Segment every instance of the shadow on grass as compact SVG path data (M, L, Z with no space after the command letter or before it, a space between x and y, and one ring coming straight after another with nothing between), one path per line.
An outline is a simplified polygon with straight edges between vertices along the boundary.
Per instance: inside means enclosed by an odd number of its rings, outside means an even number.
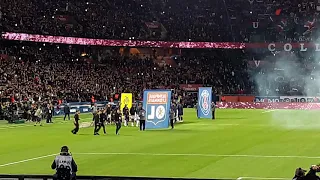
M81 134L77 134L73 136L91 136L104 137L113 136L111 137L119 136L123 136L130 137L134 135L126 134L125 135L125 131L123 134L117 135L114 133L110 133L97 135L89 134L90 133L84 134L85 133Z

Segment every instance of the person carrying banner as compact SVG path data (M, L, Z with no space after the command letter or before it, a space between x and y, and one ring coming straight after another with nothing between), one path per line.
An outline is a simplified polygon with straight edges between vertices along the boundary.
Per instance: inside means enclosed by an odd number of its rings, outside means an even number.
M136 109L136 105L132 105L132 107L130 109L130 114L131 126L134 126L135 117L136 111L135 107Z
M173 107L171 107L169 113L170 121L171 129L174 129L174 125L175 113Z
M183 106L180 102L178 105L178 116L179 122L183 122Z
M215 103L213 102L211 103L212 109L212 119L215 119Z
M111 123L111 117L112 109L110 104L108 104L106 108L106 112L107 120L108 123Z
M139 113L142 106L141 104L137 105L136 104L135 111L135 118L134 116L136 123L136 127L139 127L140 125Z
M141 107L139 113L140 128L140 131L145 131L146 117L146 111L142 108L144 107Z
M130 118L129 117L129 109L127 105L125 105L122 111L122 112L124 116L124 126L127 126Z
M197 102L195 106L197 118L199 119L199 104Z

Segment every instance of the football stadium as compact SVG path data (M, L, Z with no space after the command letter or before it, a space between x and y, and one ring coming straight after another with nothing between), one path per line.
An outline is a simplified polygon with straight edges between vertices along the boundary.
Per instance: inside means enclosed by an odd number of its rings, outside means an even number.
M320 155L317 147L320 134L320 33L320 0L81 0L77 1L59 0L0 0L0 180L192 180L260 180L320 180Z

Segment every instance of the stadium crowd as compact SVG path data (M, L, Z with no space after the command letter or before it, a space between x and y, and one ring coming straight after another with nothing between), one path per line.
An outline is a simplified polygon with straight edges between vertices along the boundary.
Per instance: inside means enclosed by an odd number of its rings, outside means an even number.
M23 1L13 0L4 0L0 2L0 22L4 30L8 32L19 32L37 34L44 34L94 38L117 39L158 39L180 41L266 41L282 40L286 39L297 40L310 37L312 30L316 25L314 21L319 16L316 12L316 2L305 0L297 0L293 1L283 0L249 0L245 1L223 0L219 1L205 0L192 0L188 1L180 0L171 1L165 0L109 0L105 1L99 0L82 0L73 2L65 0L50 1L40 0L27 0ZM258 25L253 23L258 21Z
M96 100L110 100L116 94L124 92L132 92L137 100L141 99L143 89L156 88L167 88L176 90L177 93L184 94L180 90L180 84L202 84L215 86L218 93L236 93L241 92L247 89L249 82L246 81L247 77L244 70L246 63L238 63L242 60L238 58L239 61L225 61L225 58L230 58L225 50L220 50L209 52L201 56L197 56L192 52L186 52L186 56L177 57L175 66L167 65L161 66L149 57L140 57L132 55L129 57L119 55L119 52L114 52L103 58L103 54L99 55L99 61L92 60L90 57L80 57L83 46L71 46L65 45L55 46L57 45L12 42L8 42L5 49L9 56L6 60L0 61L0 79L3 86L1 96L7 98L14 95L16 100L47 98L62 99L66 99L69 101L89 101L93 95ZM239 51L238 54L243 52Z
M181 41L249 41L298 40L316 37L316 33L312 31L318 26L315 20L318 16L316 2L307 1L265 0L232 1L192 0L188 1L180 0L171 1L165 0L125 0L85 0L72 2L64 0L53 1L17 0L5 0L0 2L0 24L3 31L81 37L116 39L157 39ZM3 41L1 49L7 56L0 63L1 98L6 98L14 96L18 100L31 98L36 99L47 97L58 99L63 98L69 101L88 101L93 95L98 101L113 98L115 94L128 91L133 92L135 99L141 99L143 89L150 88L170 88L181 94L187 94L178 86L182 84L200 84L213 86L217 94L240 93L261 93L266 89L277 89L277 87L255 86L255 76L247 72L247 60L251 61L251 52L238 50L184 51L181 57L175 58L175 66L162 66L155 62L155 57L127 56L120 56L116 48L106 55L102 47L87 47L72 45L59 45ZM286 83L281 94L291 90ZM259 69L258 73L263 74Z

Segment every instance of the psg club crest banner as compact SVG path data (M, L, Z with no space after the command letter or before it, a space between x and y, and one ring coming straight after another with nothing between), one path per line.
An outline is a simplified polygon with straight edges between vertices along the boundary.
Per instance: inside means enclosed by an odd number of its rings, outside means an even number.
M212 100L212 88L210 87L200 87L198 93L198 117L201 118L205 118L212 119L212 110L211 106Z
M169 113L171 101L171 91L169 90L146 90L144 91L143 100L143 107L146 111L146 129L153 129L168 128L169 126Z

